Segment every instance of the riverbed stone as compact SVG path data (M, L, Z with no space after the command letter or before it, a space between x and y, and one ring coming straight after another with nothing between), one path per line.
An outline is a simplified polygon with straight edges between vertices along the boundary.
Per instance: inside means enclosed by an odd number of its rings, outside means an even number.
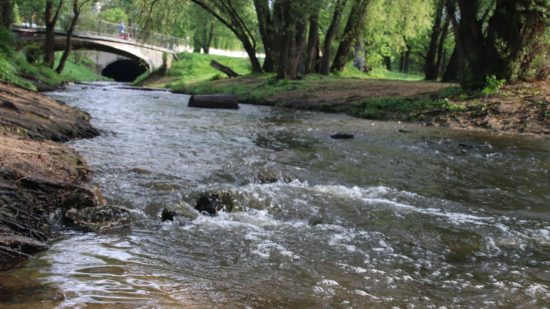
M213 216L217 214L222 211L227 212L231 212L235 208L235 204L233 198L229 192L222 191L224 192L211 193L207 193L203 194L198 198L195 209L201 213Z
M131 221L131 217L129 211L123 208L108 206L104 206L102 207L89 207L80 209L72 208L66 211L64 217L65 222L68 226L85 231L98 233L115 231L129 228Z
M338 140L353 139L354 137L354 135L350 133L335 133L331 135L331 138L334 139Z

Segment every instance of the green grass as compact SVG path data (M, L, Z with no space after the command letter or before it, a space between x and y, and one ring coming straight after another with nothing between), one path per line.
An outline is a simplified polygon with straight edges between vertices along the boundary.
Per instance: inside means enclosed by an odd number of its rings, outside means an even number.
M299 80L277 80L274 74L251 74L248 59L226 57L189 53L183 53L179 55L179 60L166 74L175 80L166 86L177 92L193 94L226 93L236 95L241 102L253 102L257 104L269 104L268 100L280 94L287 94L291 97L314 92L324 88L337 89L348 79L381 79L405 81L422 81L425 77L420 74L406 74L388 71L384 69L373 69L370 73L361 72L348 63L343 72L327 75L311 74ZM406 97L396 97L359 100L342 109L355 116L373 119L405 118L426 111L436 111L449 112L463 110L462 106L451 103L447 98L461 96L463 91L456 87L449 87L430 95L424 95L412 98ZM210 66L210 61L214 59L245 76L236 79L228 80L221 73ZM146 79L145 75L139 78L140 82Z
M342 72L333 74L336 76L347 78L354 78L363 79L367 78L382 79L392 80L411 81L420 81L424 80L425 75L418 73L403 73L399 72L389 71L384 68L373 68L370 72L366 73L355 68L352 63L348 63Z
M169 69L166 76L173 81L166 85L160 84L162 86L177 90L186 89L191 85L214 80L226 79L227 77L222 73L210 66L210 61L215 60L231 68L240 74L246 76L251 74L251 67L248 58L237 58L225 56L209 55L184 52L178 55L179 61L175 61L171 69ZM375 68L370 73L361 72L350 63L345 67L343 72L332 74L329 77L312 74L307 76L302 80L312 81L330 77L339 78L365 79L369 78L410 81L418 81L423 80L424 76L420 74L407 74L389 71L379 68ZM140 85L147 83L147 79L151 76L157 73L157 71L144 74L134 81L134 85ZM269 79L273 77L273 74L263 74ZM281 86L286 87L285 81ZM305 84L301 82L297 84Z
M277 80L274 74L259 74L257 75L248 75L222 83L213 83L209 81L205 81L186 84L171 84L172 89L177 92L183 92L192 94L209 93L230 93L236 95L242 102L251 102L262 103L266 99L281 93L295 91L306 92L312 90L321 83L328 83L338 78L333 76L329 77L313 74L299 80Z
M409 120L420 113L428 111L445 113L448 112L458 112L467 109L462 105L452 103L448 98L461 96L463 92L461 88L457 87L449 87L428 95L410 98L402 97L381 98L371 99L367 99L362 102L359 108L353 110L351 114L358 117L370 119L398 119Z
M35 86L30 82L19 76L17 66L13 62L15 61L8 56L0 52L0 80L6 81L6 82L14 84L27 89L36 90Z
M375 68L370 72L368 73L368 77L372 78L381 79L395 80L412 81L420 81L424 80L425 76L419 73L404 73L391 71L381 68Z
M5 81L30 90L37 90L36 83L40 83L49 87L56 87L61 85L65 82L72 81L72 82L110 80L93 71L83 64L77 64L72 61L68 60L64 70L60 75L50 68L41 64L32 64L26 61L24 55L17 53L12 53L8 55L0 52L0 79ZM60 57L56 55L58 59Z
M222 79L226 78L224 74L210 66L210 63L213 59L222 64L231 68L238 73L243 75L250 74L251 70L250 64L247 58L239 58L191 53L184 52L178 55L179 61L173 63L172 69L168 70L167 75L176 79L176 81L169 86L175 88L183 86L192 83L200 82L204 81Z
M80 63L76 63L69 59L66 64L62 73L60 74L63 81L79 82L88 81L106 81L110 79L100 75L91 69L90 67L94 65L93 62L86 59ZM56 66L61 56L61 53L56 53Z

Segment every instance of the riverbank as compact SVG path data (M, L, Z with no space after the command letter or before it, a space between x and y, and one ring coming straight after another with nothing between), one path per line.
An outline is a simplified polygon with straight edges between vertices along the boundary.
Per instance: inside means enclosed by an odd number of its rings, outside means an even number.
M367 119L415 122L421 125L493 131L512 134L523 133L542 135L550 135L550 81L517 84L504 87L497 93L488 96L464 93L457 85L429 82L384 80L361 78L345 78L334 76L309 76L299 81L275 81L272 76L246 76L234 79L206 81L173 87L174 92L192 94L205 94L218 93L235 94L242 103L277 106L316 111L343 113Z
M58 143L80 138L91 138L100 134L90 123L90 116L86 113L42 95L0 81L0 269L8 268L21 259L48 248L48 240L55 234L54 230L62 225L72 226L84 230L92 230L95 223L91 214L86 222L76 215L91 210L104 211L108 208L99 208L101 198L97 189L91 188L88 184L91 178L91 170L83 158L68 146Z

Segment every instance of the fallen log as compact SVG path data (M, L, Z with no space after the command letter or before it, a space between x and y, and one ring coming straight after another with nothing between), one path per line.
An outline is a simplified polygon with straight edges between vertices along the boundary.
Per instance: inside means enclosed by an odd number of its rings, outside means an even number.
M230 78L235 78L240 76L241 75L235 72L235 71L228 67L223 65L218 62L214 60L212 60L210 64L212 67L220 71L225 74Z
M194 108L200 108L223 109L239 109L238 101L236 97L232 95L215 94L213 95L194 95L190 98L188 106Z

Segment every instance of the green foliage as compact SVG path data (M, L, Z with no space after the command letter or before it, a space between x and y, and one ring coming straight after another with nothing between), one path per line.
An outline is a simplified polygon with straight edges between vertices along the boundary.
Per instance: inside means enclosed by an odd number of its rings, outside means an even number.
M15 42L15 37L13 33L7 29L3 27L0 26L0 52L4 53L5 54L11 54L14 52Z
M367 19L366 30L364 37L367 44L367 63L372 66L377 67L382 67L384 57L389 57L394 63L401 53L409 47L413 50L413 55L422 55L429 41L429 35L432 25L432 18L435 8L434 1L416 0L373 0L369 8ZM416 63L417 68L424 62L420 56L413 59Z
M119 23L124 22L125 24L128 20L128 17L126 13L120 8L116 7L117 8L111 8L106 10L101 13L101 18L106 21L114 23Z
M496 94L500 92L501 88L505 85L506 81L507 80L501 79L497 79L496 75L491 75L486 77L485 87L482 89L482 93L486 96L488 96Z

